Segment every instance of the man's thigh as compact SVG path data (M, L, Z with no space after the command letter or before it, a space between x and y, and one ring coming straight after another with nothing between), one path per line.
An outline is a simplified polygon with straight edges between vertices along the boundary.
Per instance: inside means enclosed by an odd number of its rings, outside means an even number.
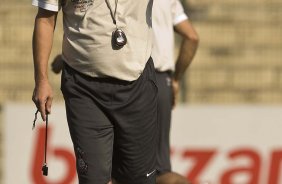
M123 184L155 184L156 168L155 164L156 158L157 109L157 89L153 63L149 62L146 66L145 69L139 79L133 83L132 89L129 92L128 99L121 104L117 104L114 110L115 130L113 168L113 177L119 182ZM116 96L123 96L124 89L116 92Z
M80 184L104 184L110 181L111 177L113 144L114 134L113 126L107 115L97 103L91 95L84 93L85 89L79 85L77 85L74 78L78 78L77 74L68 67L68 70L64 69L62 79L63 80L62 89L65 100L67 117L70 134L73 142L76 159L77 172L78 174Z

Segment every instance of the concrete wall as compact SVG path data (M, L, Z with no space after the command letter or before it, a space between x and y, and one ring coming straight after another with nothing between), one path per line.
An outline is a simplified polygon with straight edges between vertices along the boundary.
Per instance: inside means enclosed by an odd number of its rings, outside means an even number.
M195 59L189 71L186 76L187 91L186 96L187 101L191 103L228 103L232 104L245 103L273 103L277 104L282 102L282 88L281 84L282 66L282 23L282 12L279 10L282 4L282 1L276 0L253 0L249 1L239 0L214 0L204 1L190 0L185 2L191 15L190 16L201 38L199 50Z
M282 64L281 60L282 56L282 12L280 8L282 5L282 1L278 0L252 0L248 1L242 0L188 0L184 2L189 16L200 36L200 44L198 52L184 80L185 88L183 95L185 102L196 104L203 103L222 103L227 104L250 103L263 103L282 104L282 82L281 78L282 74ZM14 0L3 0L0 7L0 104L9 101L22 101L30 102L34 84L33 79L33 71L31 41L34 19L36 12L36 8L30 5L30 1ZM57 29L55 34L53 51L50 59L52 60L56 54L61 52L62 27L60 14ZM49 77L54 89L55 97L55 101L61 101L62 97L59 88L60 76L50 73Z

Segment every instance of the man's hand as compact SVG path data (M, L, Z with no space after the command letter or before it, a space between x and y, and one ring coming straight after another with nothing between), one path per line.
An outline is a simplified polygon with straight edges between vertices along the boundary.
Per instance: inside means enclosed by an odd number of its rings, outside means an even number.
M179 87L179 81L178 81L174 79L172 81L173 95L173 100L172 105L174 109L175 107L178 99Z
M32 99L40 113L43 120L44 121L46 121L46 113L49 114L51 113L51 107L53 98L53 94L52 89L48 81L46 80L47 81L42 81L38 82L35 87L33 93Z

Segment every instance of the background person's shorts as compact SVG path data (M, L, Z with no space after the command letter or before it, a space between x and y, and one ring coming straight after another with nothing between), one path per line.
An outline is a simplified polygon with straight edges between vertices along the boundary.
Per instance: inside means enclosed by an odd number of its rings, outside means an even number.
M158 89L158 126L157 131L158 129L157 148L157 162L156 164L158 173L156 174L160 175L163 174L167 172L171 172L170 149L170 136L171 118L172 104L173 100L172 81L171 73L169 72L157 72L156 74L156 78Z
M62 76L62 84L61 88L65 99L67 119L77 161L77 170L80 184L106 184L112 177L119 182L125 184L151 184L155 183L156 171L155 163L156 159L156 141L157 119L157 91L154 67L152 60L150 58L142 74L136 81L130 82L107 78L94 78L83 75L65 64Z

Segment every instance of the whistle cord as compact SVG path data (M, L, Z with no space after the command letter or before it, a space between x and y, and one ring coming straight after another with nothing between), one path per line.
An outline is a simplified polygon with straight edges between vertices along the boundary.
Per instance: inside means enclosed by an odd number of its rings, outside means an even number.
M116 20L116 12L117 8L118 0L115 0L115 8L114 13L111 6L108 0L106 0L106 3L110 11L111 16L113 20L113 22L117 27L116 23L117 25Z
M46 121L45 134L45 138L44 153L44 163L42 167L42 169L43 175L47 176L48 174L47 159L47 148L48 132L48 114L46 114ZM37 115L39 111L38 109L35 114L35 117L33 123L32 129L36 128L35 127L36 122L37 118Z
M46 121L45 136L45 149L44 147L45 151L44 149L45 153L44 164L47 165L47 147L48 133L48 113L46 116Z

